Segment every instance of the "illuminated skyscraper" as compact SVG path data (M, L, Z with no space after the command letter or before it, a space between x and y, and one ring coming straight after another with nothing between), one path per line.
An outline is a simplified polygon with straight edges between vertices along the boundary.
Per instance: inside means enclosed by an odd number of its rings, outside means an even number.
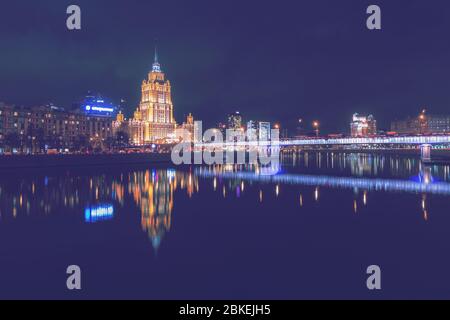
M376 121L372 115L366 116L362 116L357 113L356 112L353 116L352 121L350 125L351 129L351 136L354 137L365 137L369 136L376 135L377 132Z
M228 118L228 129L233 129L237 130L242 128L242 116L241 116L239 111L236 111L236 112L229 115Z
M259 140L262 141L269 141L271 138L271 126L270 122L259 122L258 135Z
M142 82L141 91L141 101L138 108L135 112L131 128L131 135L132 141L136 144L145 144L159 141L163 142L173 134L176 127L176 122L173 113L173 105L171 95L171 88L170 81L165 79L165 75L162 71L161 66L158 60L158 55L155 49L154 62L152 66L152 70L148 73L148 78Z
M255 141L258 139L257 126L257 122L252 120L251 120L247 122L247 130L246 135L247 133L247 139L250 141Z

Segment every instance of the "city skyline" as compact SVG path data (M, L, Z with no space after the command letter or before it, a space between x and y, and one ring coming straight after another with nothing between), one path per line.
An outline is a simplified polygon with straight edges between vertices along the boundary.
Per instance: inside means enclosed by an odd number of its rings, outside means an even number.
M434 114L445 114L450 98L445 87L448 64L445 58L450 51L442 30L447 29L449 22L442 13L446 5L431 7L417 1L390 3L382 0L384 29L370 33L365 27L365 5L357 2L337 4L330 1L294 3L286 2L275 8L262 4L257 8L249 4L241 5L235 10L235 3L220 4L217 8L199 1L190 5L178 4L171 12L171 21L185 26L182 30L172 23L164 23L168 5L157 3L127 5L127 14L121 13L124 7L116 2L108 3L108 15L100 14L102 3L78 2L83 11L83 29L73 34L58 26L63 22L57 14L58 9L64 10L66 4L55 5L45 1L35 5L20 1L8 7L9 14L0 20L2 40L0 48L7 53L0 63L0 100L10 103L29 105L43 104L50 101L67 106L88 90L96 90L117 101L124 97L129 102L125 114L130 115L138 105L140 97L135 88L140 85L144 72L151 69L153 50L157 37L161 60L174 87L175 119L183 119L190 111L211 127L233 110L240 110L246 119L265 119L293 127L292 119L319 119L326 132L347 132L348 118L355 112L375 115L381 128L388 128L390 121L418 114L425 106ZM140 19L149 11L158 13L145 28ZM22 8L30 6L41 14L23 13ZM112 27L108 22L110 15L118 18ZM23 86L28 88L26 96L22 94ZM19 62L11 68L12 58ZM200 17L191 24L194 15Z
M443 253L450 251L450 95L448 75L450 70L449 1L383 0L372 2L357 0L206 1L80 0L14 0L0 4L0 270L0 299L73 300L148 300L157 313L171 318L280 318L280 312L298 313L297 300L448 299L450 259Z

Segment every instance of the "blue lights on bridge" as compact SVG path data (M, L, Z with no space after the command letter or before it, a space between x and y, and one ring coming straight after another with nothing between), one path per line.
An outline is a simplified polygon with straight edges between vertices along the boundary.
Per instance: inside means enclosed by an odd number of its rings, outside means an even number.
M233 147L255 147L268 146L275 147L302 146L318 146L322 145L326 146L341 145L370 145L374 146L381 145L425 145L450 144L450 135L435 135L433 136L405 136L387 137L353 138L332 138L298 139L278 141L244 141L221 143L216 143L212 142L206 143L199 143L194 146L199 147L224 148Z

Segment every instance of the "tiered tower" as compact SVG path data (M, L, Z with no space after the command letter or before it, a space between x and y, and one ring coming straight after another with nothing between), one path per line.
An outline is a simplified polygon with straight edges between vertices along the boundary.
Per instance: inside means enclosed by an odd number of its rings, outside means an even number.
M158 60L158 54L155 48L154 62L152 66L152 70L148 73L148 79L143 80L141 88L141 99L140 104L134 115L134 121L132 136L133 142L137 144L146 144L156 142L163 142L173 134L176 127L176 122L173 113L173 106L171 94L171 88L170 81L165 79L165 75L162 71L161 66Z

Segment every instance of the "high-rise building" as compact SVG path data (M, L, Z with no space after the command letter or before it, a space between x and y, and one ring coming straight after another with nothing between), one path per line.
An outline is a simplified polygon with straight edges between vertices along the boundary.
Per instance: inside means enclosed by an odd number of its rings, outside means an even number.
M270 122L259 122L258 135L259 141L269 141L271 138L271 126Z
M256 131L257 127L257 122L253 120L249 120L247 123L247 130L251 129L255 129Z
M376 121L372 115L364 116L360 115L356 112L353 116L352 121L350 125L351 131L351 136L354 137L365 137L369 136L376 135L377 132Z
M232 129L237 130L242 128L242 117L239 111L236 111L236 112L229 115L228 118L228 125L227 129Z
M165 79L165 75L162 71L161 66L158 60L158 55L155 49L154 62L152 66L152 70L148 73L148 78L142 82L141 91L141 101L139 107L135 112L131 125L131 140L136 144L146 144L156 142L164 142L169 136L173 135L176 125L173 113L173 106L171 94L171 88L170 81Z
M251 120L247 122L247 132L246 130L247 139L250 141L256 141L258 138L258 129L257 122L253 120Z

